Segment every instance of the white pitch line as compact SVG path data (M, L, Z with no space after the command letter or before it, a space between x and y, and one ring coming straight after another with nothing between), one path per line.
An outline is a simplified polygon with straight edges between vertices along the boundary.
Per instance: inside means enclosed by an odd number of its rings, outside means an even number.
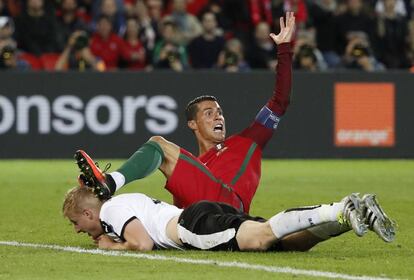
M136 253L121 251L115 251L95 249L85 249L78 247L74 247L54 245L42 244L26 243L15 241L0 241L0 245L8 246L32 248L49 249L53 250L85 254L91 254L109 256L127 257L141 259L168 261L180 263L186 263L202 265L210 265L224 267L240 268L242 269L264 271L272 273L283 273L287 274L329 278L352 280L391 280L391 278L364 276L357 276L345 274L322 271L313 270L297 269L289 267L284 267L260 265L238 262L225 262L216 260L194 259L171 257L161 255L153 254Z

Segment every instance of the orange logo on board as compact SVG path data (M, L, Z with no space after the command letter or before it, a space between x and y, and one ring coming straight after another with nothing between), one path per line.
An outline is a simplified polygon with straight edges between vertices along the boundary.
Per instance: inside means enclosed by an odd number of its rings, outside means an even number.
M334 142L336 147L393 147L395 143L395 91L394 84L390 83L335 83L335 90L334 112L335 116Z

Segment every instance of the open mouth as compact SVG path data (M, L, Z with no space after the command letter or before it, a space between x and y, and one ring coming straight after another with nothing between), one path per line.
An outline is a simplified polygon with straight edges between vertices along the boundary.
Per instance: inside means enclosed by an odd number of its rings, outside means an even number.
M223 130L223 124L218 124L214 127L213 131L216 132L222 132Z

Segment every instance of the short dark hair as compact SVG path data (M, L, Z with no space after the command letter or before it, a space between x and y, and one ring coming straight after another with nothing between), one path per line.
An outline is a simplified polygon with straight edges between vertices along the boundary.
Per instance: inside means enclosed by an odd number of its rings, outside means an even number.
M198 110L197 109L197 104L204 101L213 101L217 102L217 98L213 96L209 95L203 95L198 97L197 97L190 101L187 105L185 110L185 114L187 119L187 121L194 120L195 117Z

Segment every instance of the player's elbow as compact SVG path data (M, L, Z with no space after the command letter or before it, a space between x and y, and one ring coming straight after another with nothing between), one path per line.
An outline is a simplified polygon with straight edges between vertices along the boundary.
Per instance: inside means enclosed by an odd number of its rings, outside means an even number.
M142 245L138 247L137 251L143 252L147 252L152 250L153 248L153 246L147 245Z
M138 251L144 252L146 251L150 251L153 249L154 243L151 241L148 241L144 242L128 242L128 249Z

